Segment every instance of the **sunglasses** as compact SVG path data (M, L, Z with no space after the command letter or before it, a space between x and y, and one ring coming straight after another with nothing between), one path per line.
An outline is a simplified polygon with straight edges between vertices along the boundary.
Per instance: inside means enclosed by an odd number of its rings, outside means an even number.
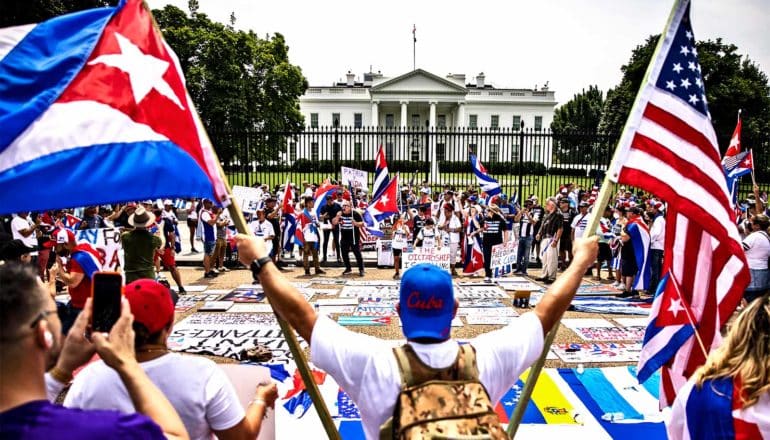
M30 325L30 328L34 328L39 322L46 319L50 315L58 313L57 310L45 310L41 312L40 312L32 322Z

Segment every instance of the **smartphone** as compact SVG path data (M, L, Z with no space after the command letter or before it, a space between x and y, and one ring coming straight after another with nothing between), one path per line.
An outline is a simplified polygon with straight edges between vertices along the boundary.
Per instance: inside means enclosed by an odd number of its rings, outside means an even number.
M121 274L117 272L107 272L99 271L94 274L92 281L92 314L91 331L108 333L121 315L121 304L123 292L123 280Z

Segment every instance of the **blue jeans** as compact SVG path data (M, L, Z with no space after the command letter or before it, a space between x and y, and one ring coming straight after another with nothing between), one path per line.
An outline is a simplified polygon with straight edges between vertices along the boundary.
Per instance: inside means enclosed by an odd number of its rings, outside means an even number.
M520 237L518 242L516 270L522 273L526 274L529 262L529 258L532 245L533 241L533 235L528 237Z

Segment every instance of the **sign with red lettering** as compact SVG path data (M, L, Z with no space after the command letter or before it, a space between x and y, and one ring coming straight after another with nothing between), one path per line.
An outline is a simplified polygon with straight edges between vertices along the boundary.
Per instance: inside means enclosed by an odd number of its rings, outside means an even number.
M104 259L105 263L102 270L113 271L117 271L118 267L122 267L122 255L121 251L122 247L120 239L120 230L116 228L102 228L98 229L91 229L79 230L75 232L77 243L88 243L101 254Z
M418 264L425 263L429 263L435 265L448 272L450 271L450 253L448 247L437 249L433 249L417 248L413 251L403 253L402 260L402 267L404 271Z

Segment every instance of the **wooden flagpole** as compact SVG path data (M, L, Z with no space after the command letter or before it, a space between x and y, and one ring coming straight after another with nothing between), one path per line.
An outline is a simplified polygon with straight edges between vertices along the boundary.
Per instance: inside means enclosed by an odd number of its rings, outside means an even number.
M561 319L561 314L556 321L553 327L545 337L544 346L540 357L531 369L523 390L514 410L507 429L508 434L513 438L523 418L524 412L529 401L551 345L559 328ZM614 182L609 178L617 167L620 160L619 151L616 145L614 154L606 173L594 206L593 212L586 230L587 238L595 235L605 206L607 206L610 196L611 186ZM641 88L648 84L654 62L657 58L667 34L666 32L670 27L680 3L688 0L675 0L663 32L660 37L645 74ZM640 112L640 94L638 92L618 144L622 142L628 131L629 120L634 115Z

